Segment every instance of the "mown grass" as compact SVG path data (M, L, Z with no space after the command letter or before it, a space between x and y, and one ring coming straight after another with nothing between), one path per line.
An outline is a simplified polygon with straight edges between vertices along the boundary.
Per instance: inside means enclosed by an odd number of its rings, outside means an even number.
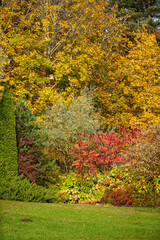
M77 240L126 240L136 240L140 239L151 240L160 240L160 214L158 209L148 208L135 208L119 207L84 205L47 204L37 203L29 203L10 201L0 201L1 210L0 215L1 218L0 223L1 228L0 231L0 239L3 240ZM22 222L22 219L29 219L33 222Z

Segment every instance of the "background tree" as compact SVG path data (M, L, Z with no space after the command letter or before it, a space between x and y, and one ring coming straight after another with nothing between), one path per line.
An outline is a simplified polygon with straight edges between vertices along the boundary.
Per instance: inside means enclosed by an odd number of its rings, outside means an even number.
M2 82L7 82L11 87L17 96L20 92L24 95L35 109L40 111L46 103L50 104L58 94L57 92L61 92L61 94L70 99L73 97L73 93L78 92L89 81L93 81L94 75L95 65L99 63L103 52L101 47L101 43L105 34L105 1L101 0L98 5L95 1L75 1L71 2L66 0L60 1L34 1L36 0L20 1L13 0L11 1L4 1L1 13L2 39L1 44L11 60L10 64L6 68L7 73Z
M159 122L159 81L160 77L159 54L159 46L157 45L156 36L153 34L149 34L145 28L142 31L138 30L134 35L135 41L134 43L130 42L127 43L128 49L128 54L125 55L121 54L117 55L118 57L113 63L112 68L105 73L104 78L99 79L103 81L97 88L97 100L102 109L102 113L105 117L105 121L107 125L116 125L115 118L119 121L121 120L123 124L128 125L139 122L146 125L151 123L155 124Z
M1 156L0 161L1 159L1 166L0 164L1 172L1 176L14 176L18 174L17 150L16 130L15 127L16 126L15 119L15 114L14 105L13 103L12 96L7 86L5 86L4 91L1 102L0 103L0 126L1 134L0 132L1 137L0 144Z
M109 5L112 6L115 4L118 4L118 15L124 16L129 13L130 15L130 19L129 24L131 32L132 31L138 30L136 29L139 28L141 29L143 24L145 23L146 24L148 29L153 32L159 29L160 23L160 19L159 15L160 9L160 4L159 0L145 0L147 1L141 0L137 0L139 1L133 0L109 0Z

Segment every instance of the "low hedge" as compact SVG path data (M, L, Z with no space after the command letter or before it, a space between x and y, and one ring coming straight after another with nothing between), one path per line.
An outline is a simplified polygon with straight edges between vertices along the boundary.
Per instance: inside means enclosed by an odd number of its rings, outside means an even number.
M0 187L0 199L7 200L13 200L29 202L47 202L49 203L58 202L58 195L55 190L56 189L51 188L47 188L40 186L38 186L34 183L29 182L29 180L25 179L23 179L23 175L20 176L8 177L4 179L1 180Z

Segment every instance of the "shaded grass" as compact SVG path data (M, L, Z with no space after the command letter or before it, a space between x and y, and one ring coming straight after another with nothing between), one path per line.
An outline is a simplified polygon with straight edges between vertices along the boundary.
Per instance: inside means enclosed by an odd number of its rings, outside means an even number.
M136 240L140 239L151 240L160 240L160 215L158 209L150 208L136 208L116 207L85 205L76 205L54 204L33 203L29 203L10 201L0 201L1 210L0 215L1 220L0 225L0 240L72 240L126 240ZM22 222L22 219L29 219L33 222Z

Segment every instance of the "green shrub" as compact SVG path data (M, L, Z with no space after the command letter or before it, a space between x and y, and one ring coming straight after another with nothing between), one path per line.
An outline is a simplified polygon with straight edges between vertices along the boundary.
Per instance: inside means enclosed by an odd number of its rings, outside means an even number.
M0 103L0 132L1 130L0 137L1 137L0 144L1 157L0 158L1 162L0 163L0 173L1 177L9 176L13 176L18 174L18 169L17 152L17 148L16 131L15 126L16 128L15 118L15 114L14 106L11 93L10 92L7 86L5 86L1 102Z
M67 203L89 203L93 204L99 202L100 202L101 198L102 198L105 187L103 184L102 177L103 179L105 175L97 174L97 176L91 177L93 176L87 177L83 177L73 172L71 172L67 175L65 175L61 176L61 182L60 189L59 193L61 197L61 201Z
M7 177L1 181L0 186L0 199L9 200L13 200L29 202L57 202L58 200L58 193L57 195L55 189L51 188L49 189L39 186L38 186L34 183L30 183L29 180L25 179L23 179L23 175L19 176Z
M1 178L5 176L5 170L3 156L4 141L3 138L4 137L3 130L3 124L2 109L2 103L0 100L0 174Z

